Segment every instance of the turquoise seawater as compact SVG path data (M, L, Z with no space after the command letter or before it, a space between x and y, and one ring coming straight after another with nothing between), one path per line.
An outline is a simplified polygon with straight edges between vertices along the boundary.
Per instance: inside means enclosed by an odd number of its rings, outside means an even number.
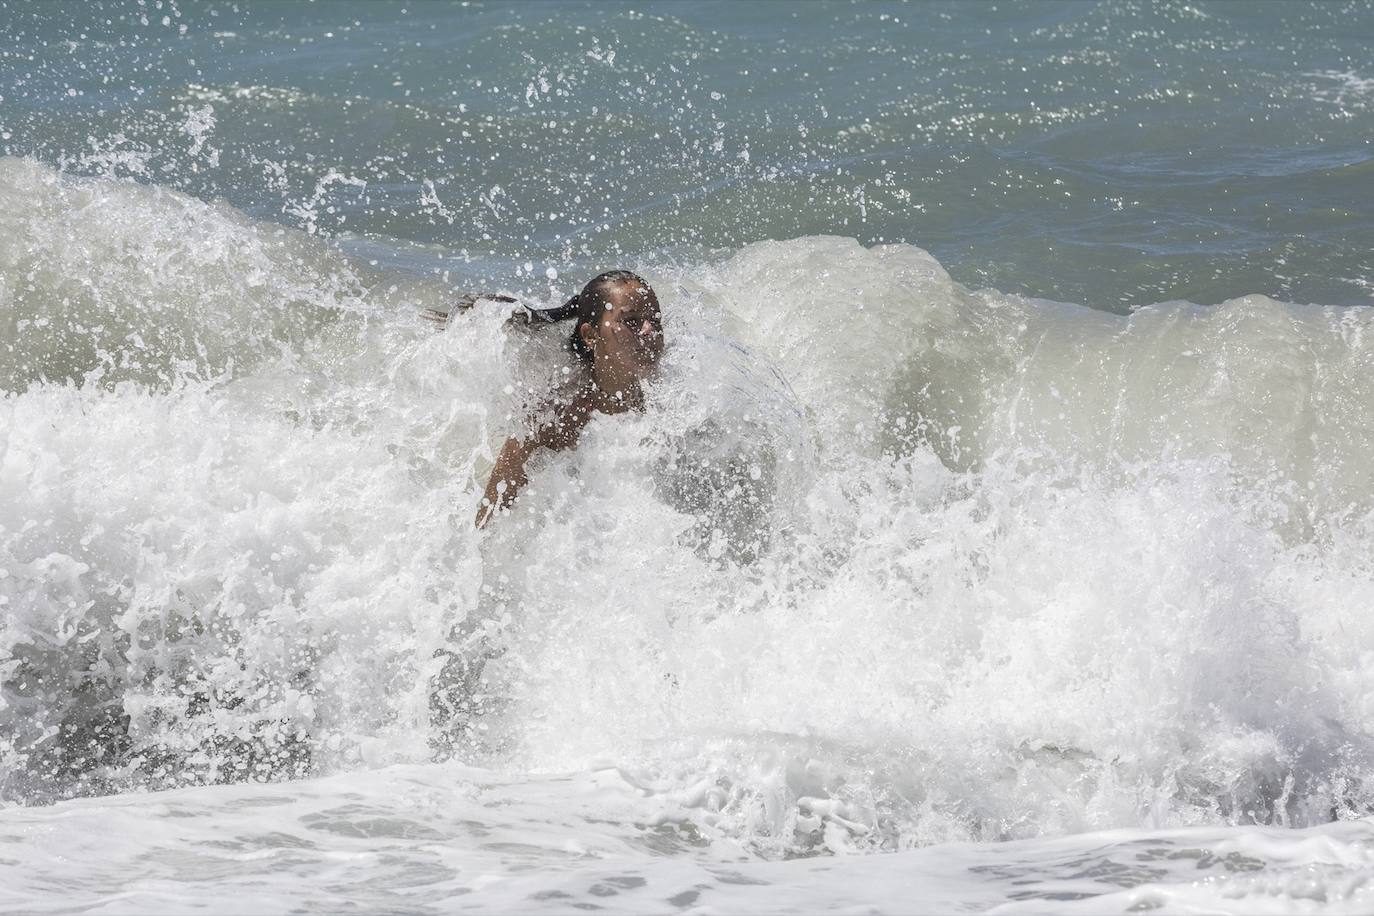
M762 239L824 234L920 245L964 283L1118 311L1174 298L1209 304L1252 292L1294 302L1368 303L1374 295L1374 60L1374 9L1367 3L1044 2L1038 3L403 3L8 3L0 8L7 38L0 53L0 155L33 156L75 172L124 175L228 202L254 216L322 233L370 256L468 277L508 281L516 266L586 270L655 252L685 260Z

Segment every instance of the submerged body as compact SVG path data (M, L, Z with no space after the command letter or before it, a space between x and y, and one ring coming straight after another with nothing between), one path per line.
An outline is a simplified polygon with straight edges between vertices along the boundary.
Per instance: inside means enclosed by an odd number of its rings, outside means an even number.
M661 316L657 295L643 279L627 271L612 271L597 277L560 309L542 315L542 320L577 318L569 345L583 364L583 377L571 400L554 405L550 418L534 424L530 435L509 437L503 445L486 486L474 523L481 529L501 510L509 508L528 480L525 469L528 459L541 448L557 451L574 447L594 413L615 414L644 407L643 384L656 368L664 347Z

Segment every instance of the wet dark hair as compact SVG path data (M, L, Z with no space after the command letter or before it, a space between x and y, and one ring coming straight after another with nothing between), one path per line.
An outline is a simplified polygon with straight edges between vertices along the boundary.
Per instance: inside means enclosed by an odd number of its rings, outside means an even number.
M570 349L584 361L590 363L594 356L580 335L581 327L588 322L595 322L609 303L612 291L622 286L633 285L641 287L647 291L657 306L657 299L648 283L640 276L628 270L617 269L602 273L587 283L582 290L562 305L551 309L529 309L531 321L556 322L576 318L569 342Z

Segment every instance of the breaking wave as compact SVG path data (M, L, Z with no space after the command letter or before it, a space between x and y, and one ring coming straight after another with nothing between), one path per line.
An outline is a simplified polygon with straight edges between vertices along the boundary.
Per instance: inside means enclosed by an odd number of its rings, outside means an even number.
M1054 834L1096 828L1235 823L1309 824L1369 811L1374 650L1374 485L1367 458L1374 445L1374 312L1242 296L1215 306L1164 302L1127 315L961 287L921 248L821 237L757 243L700 264L631 263L661 291L671 346L647 413L595 420L576 453L543 458L515 511L479 537L470 517L495 448L565 364L558 337L513 329L499 310L476 307L438 334L417 315L452 298L446 284L361 265L319 239L151 185L65 175L31 160L0 159L0 606L0 795L18 804L139 787L272 780L447 757L505 772L553 772L610 762L693 813L694 828L772 855Z

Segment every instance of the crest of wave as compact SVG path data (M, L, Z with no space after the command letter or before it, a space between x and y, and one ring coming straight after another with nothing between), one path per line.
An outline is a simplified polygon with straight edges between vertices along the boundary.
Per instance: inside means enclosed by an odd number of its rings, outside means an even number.
M164 387L185 376L204 377L250 370L266 359L300 347L343 311L358 306L365 284L351 265L316 239L271 223L257 223L223 203L209 203L150 184L70 176L31 159L3 158L0 167L0 390L19 391L38 381L116 384L123 380Z

